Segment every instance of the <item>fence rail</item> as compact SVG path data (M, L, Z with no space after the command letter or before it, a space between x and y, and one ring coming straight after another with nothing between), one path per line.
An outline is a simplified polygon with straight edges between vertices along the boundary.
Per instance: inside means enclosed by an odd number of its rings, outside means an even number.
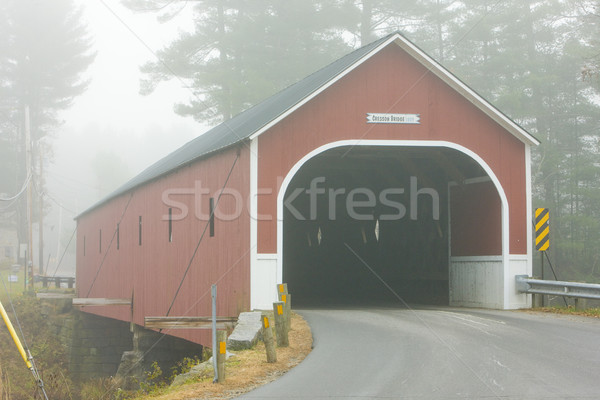
M600 299L600 284L584 283L578 282L552 281L529 278L527 275L516 275L516 288L518 292L524 293L562 296L586 299Z
M41 281L44 288L48 287L50 281L55 283L56 288L60 288L62 283L66 284L68 288L73 288L75 283L75 278L71 277L53 276L54 277L47 276L43 276L39 275L35 277L35 281Z

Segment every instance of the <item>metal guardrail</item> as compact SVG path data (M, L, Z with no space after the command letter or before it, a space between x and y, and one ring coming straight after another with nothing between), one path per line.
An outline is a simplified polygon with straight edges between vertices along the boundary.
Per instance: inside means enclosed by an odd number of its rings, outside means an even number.
M584 283L578 282L552 281L529 278L527 275L516 275L516 290L521 293L538 294L562 296L589 299L600 299L600 284Z

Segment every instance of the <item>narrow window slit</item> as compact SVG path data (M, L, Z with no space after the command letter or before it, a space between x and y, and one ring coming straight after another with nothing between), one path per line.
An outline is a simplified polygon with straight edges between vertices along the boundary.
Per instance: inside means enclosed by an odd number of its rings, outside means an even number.
M171 242L172 242L173 239L172 234L173 230L172 229L172 208L169 208L169 212L168 229L168 241Z
M214 215L214 198L211 197L209 201L209 221L210 237L214 237L215 235Z

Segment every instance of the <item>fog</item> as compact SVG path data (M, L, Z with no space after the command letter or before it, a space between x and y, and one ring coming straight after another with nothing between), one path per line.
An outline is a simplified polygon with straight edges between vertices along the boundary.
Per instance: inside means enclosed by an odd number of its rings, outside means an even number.
M544 143L532 153L533 203L552 208L559 245L552 248L552 256L573 279L599 279L600 250L591 244L600 241L600 172L598 168L600 112L598 101L600 52L597 1L563 0L488 2L483 0L402 2L383 0L270 1L64 0L44 4L30 0L3 0L0 10L8 16L0 24L0 130L3 149L0 188L0 227L23 235L23 214L17 223L19 203L8 201L27 179L21 148L25 105L31 107L34 151L43 155L33 159L34 171L44 168L37 190L44 193L44 263L51 272L63 253L67 254L57 273L73 274L74 243L64 251L75 228L74 217L157 160L208 129L357 48L394 31L399 31ZM66 36L58 35L59 20L71 29ZM33 249L37 249L37 224L34 220Z
M101 2L78 0L74 5L84 7L83 19L93 37L96 58L86 74L90 82L88 89L74 100L72 107L60 113L61 124L52 131L52 155L45 161L44 172L50 205L44 220L44 263L48 275L74 275L75 269L74 239L70 242L69 249L65 251L76 225L74 217L154 162L206 130L207 126L175 114L172 105L190 94L179 82L162 84L154 94L146 96L139 95L140 65L154 57L149 49L158 49L172 39L177 32L188 24L189 12L166 24L159 24L154 16L133 13L116 2L107 2L107 8ZM38 224L33 224L34 265L40 265L37 254L38 242Z

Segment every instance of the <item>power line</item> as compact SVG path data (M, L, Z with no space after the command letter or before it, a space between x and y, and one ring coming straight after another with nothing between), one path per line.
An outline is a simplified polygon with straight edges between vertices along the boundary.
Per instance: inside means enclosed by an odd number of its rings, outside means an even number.
M44 191L40 190L34 180L34 187L38 195L41 197L45 196L53 202L59 207L68 212L74 215L77 215L77 212L71 210L63 205L59 202L46 191Z
M64 257L66 253L77 230L77 226L73 231L73 232L68 242L58 263L52 276L54 278L58 269L61 264Z
M15 199L9 203L7 206L0 208L0 212L4 212L8 210L16 203L18 199Z
M181 83L184 88L188 90L195 99L209 110L210 106L200 97L195 93L192 89L174 70L171 66L158 56L157 52L152 49L118 14L103 0L100 0L100 3L124 26L138 41L145 48L152 54L159 64L163 66L171 75ZM227 120L223 122L224 126L241 141L243 138L238 135L237 131L230 126ZM253 151L250 145L244 140L244 144L252 153ZM214 118L214 115L210 116Z
M238 152L235 158L228 175L221 190L209 217L208 221L207 221L201 236L197 244L182 278L178 288L175 294L166 314L168 316L175 302L179 292L190 269L193 261L196 255L200 245L203 239L213 217L216 209L218 205L224 189L225 189L237 162L240 157Z
M119 226L123 219L133 197L133 192L132 192L124 209L116 229L115 229L106 251L99 266L95 276L85 297L89 297L92 290L106 259L111 247L113 243L119 228Z
M7 202L15 200L19 198L25 191L32 177L31 173L27 178L23 184L21 189L20 190L17 194L13 196L8 198L4 198L0 197L0 201L4 201Z

